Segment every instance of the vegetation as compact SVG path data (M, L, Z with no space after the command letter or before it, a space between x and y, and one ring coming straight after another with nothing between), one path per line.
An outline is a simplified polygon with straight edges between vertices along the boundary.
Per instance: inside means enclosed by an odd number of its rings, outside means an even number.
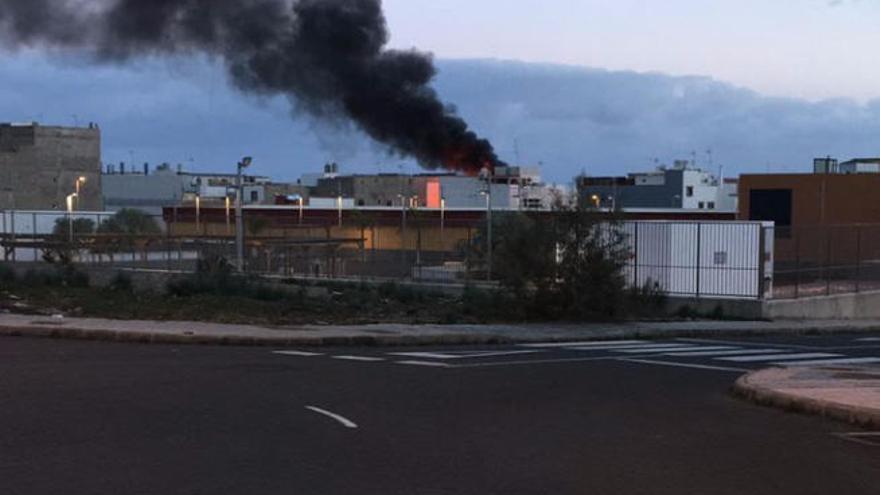
M634 315L643 316L661 313L665 304L665 297L656 285L649 283L643 288L628 289L624 275L627 262L631 253L627 237L621 225L613 219L600 218L595 209L583 203L572 205L557 203L553 216L517 212L496 214L493 220L492 276L500 282L503 292L494 299L524 320L596 320L622 318ZM486 233L484 228L465 249L470 269L487 270ZM490 304L484 297L471 293L472 298L482 297L484 306Z
M57 219L53 227L52 235L59 240L66 241L70 238L70 232L72 227L74 236L89 235L95 233L95 221L85 218L78 218L70 220L62 217Z
M153 217L139 210L133 209L122 209L108 219L103 221L98 227L97 234L115 234L138 235L153 235L161 233L161 229L159 225Z

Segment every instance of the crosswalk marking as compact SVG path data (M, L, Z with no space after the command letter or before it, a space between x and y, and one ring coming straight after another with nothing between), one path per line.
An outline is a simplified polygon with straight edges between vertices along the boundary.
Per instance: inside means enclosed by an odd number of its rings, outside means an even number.
M698 348L701 350L697 350L669 353L668 356L683 357L701 357L726 356L760 354L777 354L781 351L778 349L736 349L726 350L708 351L703 348Z
M621 349L633 349L651 347L651 348L660 346L671 347L679 347L686 346L689 344L665 344L643 343L641 344L627 344L617 345L611 344L599 346L584 347L582 346L564 348L564 350L573 351L609 351Z
M645 350L641 349L634 349L618 350L614 352L635 353L643 352L646 353L671 353L683 353L696 352L697 350L706 351L721 351L733 349L732 347L726 346L704 347L682 346L680 347L656 349L649 349Z
M447 368L451 367L448 363L438 362L434 362L411 360L406 361L395 361L396 364L417 366L432 367Z
M333 357L332 355L333 359L342 360L356 361L367 362L380 362L386 360L383 358L363 356L343 355L338 355Z
M273 354L290 356L305 357L309 357L322 356L325 354L315 352L295 351L289 350L291 351L273 351Z
M632 354L644 353L646 354L651 353L655 353L657 354L669 352L678 351L696 350L697 348L690 346L687 347L683 346L677 347L670 347L652 348L630 349L624 349L614 350L613 352Z
M717 358L717 360L735 362L750 362L773 361L784 361L826 358L839 357L841 354L819 353L800 353L792 354L773 354L769 355L728 357L724 358Z
M573 342L547 343L519 344L520 347L558 348L571 347L577 346L578 347L586 347L612 345L637 344L643 344L648 342L642 340L608 340L604 341L595 341Z
M725 371L741 373L749 370L741 368L725 367L704 365L688 363L682 363L632 358L621 358L620 361L647 364L666 366L688 368L708 370L719 371Z
M817 360L799 361L791 363L772 363L775 364L784 364L788 366L811 366L838 365L861 364L871 364L880 363L880 358L866 357L868 358L847 358L831 359Z
M642 351L667 350L682 350L691 349L696 350L700 348L698 346L683 344L658 344L654 345L650 345L626 347L625 348L609 349L616 352L633 351L644 350Z
M483 358L500 356L530 354L544 352L540 350L518 350L514 351L475 351L431 352L415 352L389 353L389 355L396 356L447 360L452 359Z

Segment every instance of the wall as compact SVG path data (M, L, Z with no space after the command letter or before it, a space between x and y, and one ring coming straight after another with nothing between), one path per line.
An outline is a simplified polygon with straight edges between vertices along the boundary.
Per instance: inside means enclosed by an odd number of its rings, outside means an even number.
M880 223L880 202L877 197L880 186L880 174L767 174L765 175L743 175L740 180L738 217L742 220L748 220L750 209L750 191L758 189L792 189L792 226L836 225L858 223Z
M108 174L103 176L103 196L105 205L108 210L117 211L123 208L136 208L155 215L161 215L162 207L180 204L186 188L187 177L172 173L156 173L148 176L136 174Z
M82 128L46 127L36 125L14 126L3 124L0 128L0 209L53 210L66 210L66 197L75 191L77 178L85 177L86 181L81 188L76 207L79 211L89 210L94 211L103 209L101 171L101 136L98 127Z
M853 319L875 319L880 318L880 292L863 292L857 293L816 297L791 300L773 300L764 302L764 317L768 319L807 319L830 320Z

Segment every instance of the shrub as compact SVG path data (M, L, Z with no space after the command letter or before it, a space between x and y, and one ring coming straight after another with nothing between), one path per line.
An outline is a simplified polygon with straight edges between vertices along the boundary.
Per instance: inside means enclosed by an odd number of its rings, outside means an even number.
M10 284L15 283L18 279L17 275L13 268L9 266L4 264L0 264L0 283L6 284Z
M124 272L120 271L112 278L108 287L110 290L129 293L133 292L133 283L132 279L130 275Z

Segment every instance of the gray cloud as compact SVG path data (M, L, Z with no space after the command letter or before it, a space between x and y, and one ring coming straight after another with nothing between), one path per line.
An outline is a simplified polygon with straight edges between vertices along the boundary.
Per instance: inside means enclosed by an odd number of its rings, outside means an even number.
M515 161L517 150L522 163L544 162L547 177L562 182L584 169L593 174L621 173L650 167L655 157L667 162L696 150L703 161L705 149L712 148L716 165L724 163L726 173L771 170L807 171L812 157L830 155L842 158L880 155L880 100L863 104L847 100L812 102L787 98L771 98L709 78L683 77L495 61L438 61L437 91L445 100L453 102L478 131L492 139L503 159ZM30 54L0 59L0 121L37 121L66 124L96 120L103 126L106 161L188 162L190 157L204 169L229 169L243 153L258 156L258 171L291 180L331 159L342 163L349 171L397 170L405 161L380 149L355 128L329 126L300 118L291 123L288 102L280 98L244 97L228 87L222 68L204 60L144 61L131 66L81 69L71 63L52 63Z

